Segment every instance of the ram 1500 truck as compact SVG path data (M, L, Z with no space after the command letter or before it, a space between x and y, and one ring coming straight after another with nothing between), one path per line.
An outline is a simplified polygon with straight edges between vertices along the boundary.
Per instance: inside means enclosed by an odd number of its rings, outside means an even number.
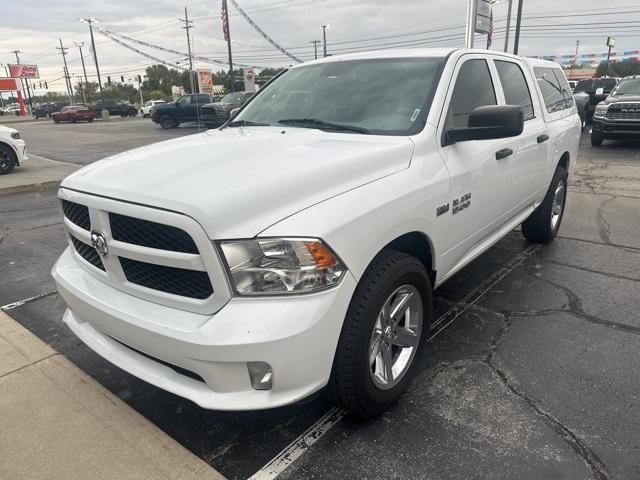
M605 139L625 138L630 139L640 139L640 76L630 76L622 79L606 99L596 106L592 124L591 141L592 146L599 147Z
M326 387L333 401L364 417L381 414L406 390L433 326L433 290L519 225L529 242L551 243L560 227L565 209L568 175L577 157L581 124L566 77L557 63L480 50L418 49L340 55L294 66L257 92L223 127L141 148L94 163L64 179L58 192L69 245L53 267L53 276L67 307L63 321L86 344L108 360L136 376L209 409L252 411L294 403Z

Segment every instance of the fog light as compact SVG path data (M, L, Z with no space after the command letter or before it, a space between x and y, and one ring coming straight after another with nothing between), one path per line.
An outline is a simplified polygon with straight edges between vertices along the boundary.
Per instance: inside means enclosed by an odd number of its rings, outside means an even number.
M247 366L252 386L256 390L269 390L272 388L273 376L271 367L268 363L262 362L248 362Z

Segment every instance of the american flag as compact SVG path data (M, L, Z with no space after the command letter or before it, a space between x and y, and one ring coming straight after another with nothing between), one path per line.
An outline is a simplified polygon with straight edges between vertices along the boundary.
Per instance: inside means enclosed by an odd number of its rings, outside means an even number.
M221 14L222 24L222 28L225 42L229 42L229 28L228 17L227 0L222 0L222 7Z

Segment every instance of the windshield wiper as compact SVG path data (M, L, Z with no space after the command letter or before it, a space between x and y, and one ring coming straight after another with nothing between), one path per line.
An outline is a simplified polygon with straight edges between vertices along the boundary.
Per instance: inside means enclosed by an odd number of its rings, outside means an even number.
M323 129L335 131L344 131L364 134L368 134L370 133L368 129L362 127L332 123L315 118L295 118L293 119L282 119L277 122L281 124L302 127Z
M270 124L266 123L256 122L244 120L235 120L237 121L232 121L227 124L228 127L247 126L270 126Z

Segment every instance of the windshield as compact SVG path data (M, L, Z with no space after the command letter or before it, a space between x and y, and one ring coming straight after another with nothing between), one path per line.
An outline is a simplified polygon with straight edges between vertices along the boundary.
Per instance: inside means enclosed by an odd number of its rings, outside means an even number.
M236 103L240 101L242 97L243 93L244 92L234 92L236 93L231 93L225 96L221 101L221 103L228 104L232 103Z
M398 59L375 59L340 61L292 68L259 93L234 119L234 124L293 125L297 127L336 130L387 135L404 135L417 133L425 123L432 97L436 88L444 58L402 58Z
M632 78L621 80L620 82L612 93L614 95L640 95L640 78Z

